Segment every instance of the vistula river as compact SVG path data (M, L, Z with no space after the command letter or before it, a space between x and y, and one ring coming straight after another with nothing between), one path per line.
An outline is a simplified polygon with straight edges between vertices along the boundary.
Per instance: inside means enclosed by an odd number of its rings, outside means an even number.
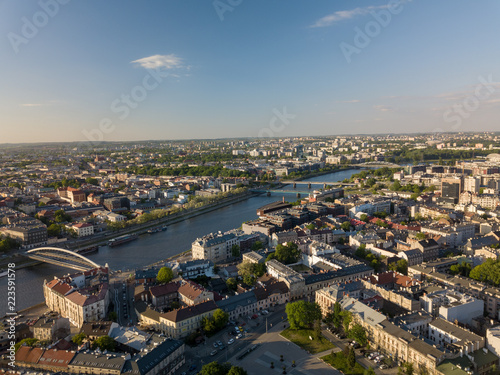
M205 214L168 226L168 230L149 235L150 234L141 235L138 240L112 248L107 246L99 247L99 253L88 255L88 258L102 265L107 263L112 270L140 268L190 249L192 243L195 239L212 232L221 231L227 231L239 227L243 222L257 218L256 209L264 205L279 200L284 196L287 201L295 201L297 191L312 191L323 187L323 184L312 184L311 189L307 189L307 185L298 184L295 191L291 185L286 186L283 190L290 190L290 193L274 193L269 198L265 195L253 197L241 202L215 210ZM16 270L16 304L17 310L21 310L44 301L42 286L44 279L50 280L55 276L60 276L75 271L47 264L41 264L37 266ZM360 171L352 169L340 171L312 178L308 178L307 181L329 182L334 184ZM3 297L0 301L0 317L7 311L7 299ZM0 280L0 290L7 291L7 278L5 277ZM6 297L8 293L0 293Z

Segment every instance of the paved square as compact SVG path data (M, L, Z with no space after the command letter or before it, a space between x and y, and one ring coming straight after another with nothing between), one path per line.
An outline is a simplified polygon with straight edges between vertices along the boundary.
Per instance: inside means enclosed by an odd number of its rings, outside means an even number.
M258 348L241 360L235 359L240 353L228 359L234 365L241 366L247 371L249 375L274 375L283 373L282 366L285 365L287 374L300 375L340 374L341 373L323 362L317 357L325 355L325 352L317 355L307 353L307 352L279 335L280 329L273 329L252 342L252 344L260 344ZM284 362L280 362L280 355L283 355ZM269 368L272 361L274 364L274 369ZM296 367L292 367L292 361L295 361Z

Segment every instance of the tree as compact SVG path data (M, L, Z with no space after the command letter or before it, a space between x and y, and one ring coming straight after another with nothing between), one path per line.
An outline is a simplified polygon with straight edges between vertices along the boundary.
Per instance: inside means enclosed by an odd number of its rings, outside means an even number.
M391 184L390 190L395 191L400 191L402 187L400 182L396 180L392 185Z
M341 229L345 231L346 232L350 231L351 229L351 225L349 221L344 221L341 225Z
M347 364L352 370L356 364L356 357L354 348L351 345L347 358Z
M85 333L83 332L77 334L72 338L72 342L79 346L82 345L83 342L86 337L87 337Z
M426 234L421 232L420 232L416 234L416 239L420 240L418 241L422 240L425 240L426 238Z
M240 255L240 246L236 244L235 243L232 247L231 252L233 257L239 257Z
M16 343L14 347L16 352L22 345L33 347L35 346L35 345L39 340L35 338L27 338L23 339L17 343Z
M263 243L260 241L256 241L256 242L252 244L251 249L253 251L257 251L263 248Z
M247 274L243 276L243 280L244 284L249 285L247 286L252 286L256 283L256 279L254 275Z
M108 315L108 319L114 322L116 322L118 317L117 313L115 311L111 311Z
M361 221L368 222L369 220L369 216L366 214L362 214L360 217Z
M219 364L218 362L214 361L212 362L207 364L203 366L199 374L202 375L225 375L230 371L231 365L228 363Z
M408 271L408 264L406 260L405 259L401 259L396 262L393 262L388 265L388 269L391 271L400 272L398 273L404 274L406 275Z
M97 347L102 351L106 350L111 351L115 350L116 344L116 343L114 339L109 336L105 335L98 338L93 342L93 348L97 348Z
M238 285L237 281L233 278L228 278L226 282L228 289L233 291L237 289L237 285Z
M320 340L322 335L321 330L321 323L320 319L319 319L314 322L314 335L317 340Z
M63 210L61 209L56 211L55 211L54 215L55 219L55 221L59 223L62 222L70 222L72 221L72 217Z
M204 317L202 323L203 329L207 335L212 335L227 325L229 318L229 314L220 309L216 309L211 317Z
M171 268L167 267L162 267L159 271L157 275L157 281L162 284L164 284L170 282L173 278L173 272Z
M334 327L338 330L339 329L341 324L342 324L342 309L340 304L337 300L334 305L333 313L334 315L333 319L333 323Z
M341 312L342 319L342 323L344 330L345 333L348 334L350 325L352 321L352 314L350 311L346 310L345 310Z
M370 366L371 367L367 367L369 368L365 370L364 371L363 375L375 375L375 373L374 369Z
M246 371L241 367L236 366L232 366L227 375L248 375L247 371Z
M265 263L255 263L253 269L255 276L259 277L263 276L266 272L266 267Z
M362 346L366 346L368 342L365 329L359 324L356 323L350 328L348 333L348 337L354 340Z
M310 328L310 327L315 320L321 319L321 308L317 303L313 302L308 302L301 300L294 302L286 304L286 313L290 324L290 328L294 330L306 328Z
M48 236L52 237L56 237L60 235L61 233L61 225L59 225L54 223L47 227L47 232Z
M275 259L276 259L282 263L287 264L295 263L300 259L301 253L296 243L289 242L285 245L279 244L276 246L276 250L274 254Z

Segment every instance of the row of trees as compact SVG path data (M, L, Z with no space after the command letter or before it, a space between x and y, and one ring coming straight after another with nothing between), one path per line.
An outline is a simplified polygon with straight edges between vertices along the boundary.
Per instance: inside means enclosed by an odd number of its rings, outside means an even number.
M221 364L215 361L204 365L199 373L201 375L247 375L247 372L243 368L238 366L234 366L227 362Z
M135 166L127 167L124 171L129 173L153 176L201 176L224 177L244 177L248 178L251 177L251 173L233 169L226 168L222 165L210 166L199 166L191 167L187 165L182 166L173 168L171 167L161 168L157 168L153 166L147 166L141 167Z
M366 246L365 244L361 244L355 252L355 255L360 258L363 259L367 260L372 268L377 272L381 269L382 265L381 259L382 261L382 257L369 251L370 250L366 250Z
M332 311L327 314L324 319L327 324L334 327L338 331L342 330L348 337L357 342L362 346L366 346L368 342L365 329L358 323L352 324L352 316L351 312L347 310L343 310L339 302L336 302Z

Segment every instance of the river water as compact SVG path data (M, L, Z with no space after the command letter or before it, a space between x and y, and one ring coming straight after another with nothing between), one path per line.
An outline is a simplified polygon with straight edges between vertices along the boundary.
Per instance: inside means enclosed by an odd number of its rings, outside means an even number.
M257 219L256 209L264 205L282 199L293 201L297 199L296 192L322 188L323 184L312 184L311 189L307 189L307 185L298 184L295 191L291 185L284 187L291 193L274 193L270 198L265 195L253 197L241 202L215 210L205 214L168 226L168 230L149 235L150 234L141 235L138 240L112 248L105 246L99 248L99 252L88 256L88 258L102 265L108 263L109 267L114 270L133 269L142 267L190 249L192 243L195 239L212 232L230 230L238 227L245 221ZM16 308L20 310L44 301L42 286L44 279L49 280L56 276L60 276L75 271L47 264L41 264L36 266L22 269L16 271ZM341 181L360 171L358 170L344 170L312 178L308 178L307 181L328 182L332 183ZM0 279L0 289L5 297L0 300L0 316L5 315L7 304L7 278Z

